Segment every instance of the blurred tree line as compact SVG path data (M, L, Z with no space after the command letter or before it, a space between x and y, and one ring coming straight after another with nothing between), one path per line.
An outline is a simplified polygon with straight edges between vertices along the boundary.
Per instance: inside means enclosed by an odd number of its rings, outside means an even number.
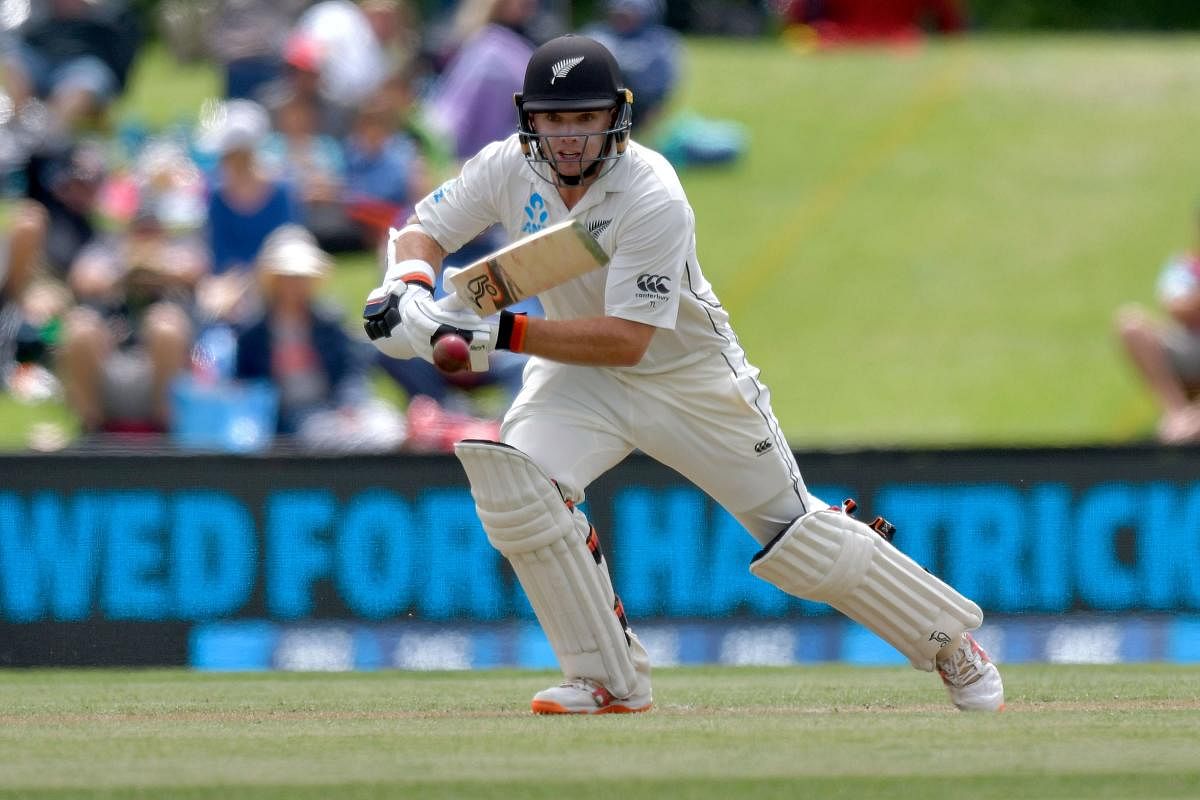
M1064 30L1149 31L1188 30L1200 28L1200 2L1194 0L1059 0L966 0L965 4L974 27L989 30Z
M1020 0L962 0L973 28L985 30L1068 30L1147 31L1190 30L1200 28L1200 0ZM774 28L773 10L786 0L665 0L667 24L684 31L741 35L756 35ZM580 25L593 18L602 0L550 0L552 5L570 8L572 25ZM129 0L141 12L147 34L154 37L156 26L154 13L163 0ZM415 0L425 19L435 18L454 4L452 0ZM818 6L821 0L810 0Z

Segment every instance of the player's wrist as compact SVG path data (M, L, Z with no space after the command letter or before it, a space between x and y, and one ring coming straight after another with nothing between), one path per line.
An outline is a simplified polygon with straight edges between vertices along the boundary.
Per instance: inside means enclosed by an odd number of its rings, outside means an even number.
M529 322L528 316L523 313L515 314L506 310L501 312L497 329L495 348L519 353L524 352L525 339Z
M405 259L391 265L385 276L385 286L395 286L401 283L409 285L419 285L432 292L435 284L436 273L432 265L421 259Z

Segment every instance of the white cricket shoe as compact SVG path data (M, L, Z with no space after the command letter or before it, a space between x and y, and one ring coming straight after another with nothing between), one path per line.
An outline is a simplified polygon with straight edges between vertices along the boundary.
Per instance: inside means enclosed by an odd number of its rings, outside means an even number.
M605 687L590 679L577 678L566 681L561 685L538 692L532 699L531 708L535 714L586 714L635 713L649 710L652 704L652 697L648 688L644 693L635 694L627 698L615 698Z
M946 657L938 659L937 669L954 705L962 711L1002 711L1005 705L1002 680L999 671L983 649L968 632L964 632L957 647Z

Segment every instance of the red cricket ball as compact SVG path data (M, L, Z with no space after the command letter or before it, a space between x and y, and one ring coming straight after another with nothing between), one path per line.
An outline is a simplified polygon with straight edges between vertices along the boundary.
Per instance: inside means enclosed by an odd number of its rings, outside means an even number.
M468 369L470 358L470 351L468 342L462 337L450 333L441 337L434 343L432 355L435 366L444 371L452 373Z

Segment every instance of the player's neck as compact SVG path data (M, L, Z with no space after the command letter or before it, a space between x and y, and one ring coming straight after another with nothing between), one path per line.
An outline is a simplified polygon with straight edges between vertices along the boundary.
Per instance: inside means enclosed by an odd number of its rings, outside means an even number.
M581 201L588 191L590 184L585 184L581 186L568 186L558 185L557 190L567 210L570 210Z

